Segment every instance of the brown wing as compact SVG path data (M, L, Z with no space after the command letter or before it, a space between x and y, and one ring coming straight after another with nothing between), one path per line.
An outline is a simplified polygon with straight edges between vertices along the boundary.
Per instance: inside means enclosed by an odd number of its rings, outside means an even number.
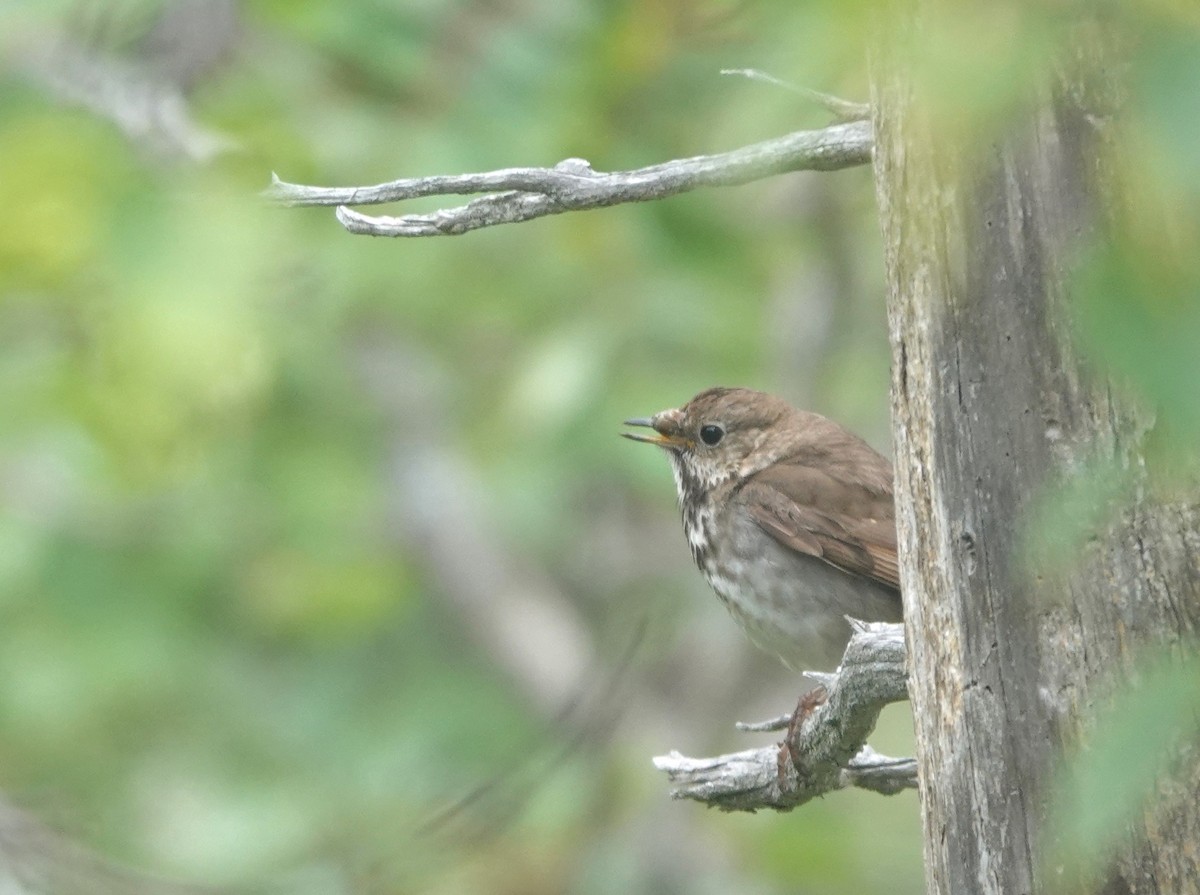
M883 464L883 476L876 467L861 479L843 466L832 473L819 470L799 459L777 463L754 475L742 488L739 497L760 527L785 546L822 559L850 573L867 577L898 591L899 581L893 498L890 486L890 472L880 456L876 465Z

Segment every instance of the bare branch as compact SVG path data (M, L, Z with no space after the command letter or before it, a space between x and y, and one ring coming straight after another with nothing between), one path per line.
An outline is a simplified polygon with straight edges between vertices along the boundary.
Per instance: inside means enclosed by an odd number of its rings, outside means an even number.
M723 153L675 160L629 171L607 173L595 171L585 159L567 159L550 168L512 168L483 173L408 178L371 186L334 188L287 183L275 176L264 196L283 205L336 205L338 220L352 233L396 237L456 235L484 227L524 221L548 215L633 202L657 200L701 187L738 185L771 176L799 170L834 170L870 163L873 140L869 121L854 121L814 131L801 131ZM382 203L438 195L466 195L480 193L490 194L460 206L398 217L365 215L344 206Z
M203 163L237 147L231 139L198 123L192 115L185 89L211 73L237 40L237 4L230 0L178 0L165 6L159 20L143 45L141 53L123 59L101 47L79 42L65 33L23 34L0 39L0 57L28 81L61 100L80 107L115 124L130 141L162 157Z
M735 722L735 729L741 732L776 732L788 729L792 718L792 714L786 714L759 722Z
M4 799L0 799L0 892L4 895L218 895L217 891L206 887L194 886L157 877L115 864L44 825Z
M786 762L782 780L777 745L712 758L692 759L675 752L654 759L656 767L668 773L675 798L689 798L729 811L762 809L789 810L827 792L854 786L890 795L917 786L916 765L914 759L886 757L875 752L864 743L884 706L907 698L903 625L855 623L855 631L846 649L841 667L827 684L828 698L804 720L798 732L798 751L802 758L799 769Z
M726 75L742 76L748 79L780 87L795 93L821 106L835 116L837 120L845 122L862 120L870 118L871 109L869 104L852 102L823 92L793 84L757 69L722 69L720 73Z

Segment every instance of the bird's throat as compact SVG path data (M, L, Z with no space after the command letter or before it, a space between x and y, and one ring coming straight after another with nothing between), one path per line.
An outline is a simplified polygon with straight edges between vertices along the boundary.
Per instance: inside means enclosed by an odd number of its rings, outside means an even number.
M685 536L693 558L697 566L707 578L711 575L715 558L713 532L715 516L714 490L726 480L727 476L703 476L701 471L678 455L671 457Z

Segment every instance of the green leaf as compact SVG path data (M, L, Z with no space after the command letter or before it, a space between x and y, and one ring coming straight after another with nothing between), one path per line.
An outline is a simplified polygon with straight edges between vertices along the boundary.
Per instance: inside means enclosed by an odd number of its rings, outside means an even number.
M1200 656L1190 655L1185 660L1159 654L1143 659L1132 682L1118 692L1110 705L1097 716L1089 734L1063 767L1051 813L1051 829L1056 846L1051 856L1051 878L1065 872L1071 878L1102 872L1111 851L1126 834L1127 827L1149 804L1162 775L1170 771L1179 745L1200 730Z

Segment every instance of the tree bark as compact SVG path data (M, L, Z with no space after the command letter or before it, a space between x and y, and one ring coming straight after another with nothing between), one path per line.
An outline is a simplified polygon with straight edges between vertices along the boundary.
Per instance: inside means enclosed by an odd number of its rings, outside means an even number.
M1063 575L1041 575L1023 561L1029 510L1042 489L1061 484L1097 458L1144 475L1143 437L1149 425L1102 377L1089 376L1071 340L1065 283L1079 243L1101 235L1115 209L1097 161L1105 138L1086 82L1047 84L999 139L985 142L938 127L913 76L918 8L909 8L909 20L891 31L875 74L876 183L885 243L893 365L892 404L901 561L929 893L1028 893L1060 890L1043 821L1051 790L1051 767L1062 746L1076 743L1114 670L1130 669L1135 649L1142 643L1178 645L1200 626L1200 514L1194 504L1161 504L1144 488L1096 538L1084 558ZM1145 893L1197 892L1200 843L1200 776L1193 769L1161 787L1159 807L1132 822L1125 849L1083 891Z

